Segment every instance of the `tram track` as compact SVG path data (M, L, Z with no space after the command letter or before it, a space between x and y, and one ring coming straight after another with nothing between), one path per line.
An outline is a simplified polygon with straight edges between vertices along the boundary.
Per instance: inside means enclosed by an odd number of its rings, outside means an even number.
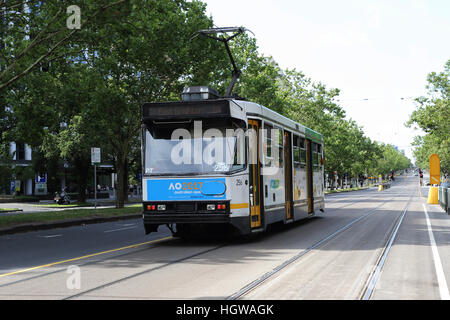
M406 214L410 204L413 197L414 191L408 201L403 211L396 220L390 232L390 234L382 250L372 271L369 276L365 285L362 289L360 297L360 300L369 300L372 296L375 289L375 286L381 274L382 269L386 261L392 245L395 240L396 236Z
M76 265L82 267L96 264L97 263L104 262L111 259L118 258L122 258L134 254L157 248L161 246L164 242L170 241L177 240L174 238L169 239L163 238L157 240L164 241L151 244L151 246L117 255L111 257L107 257L86 262ZM54 275L60 273L64 273L68 270L65 268L61 269L42 273L41 274L22 279L16 280L8 283L0 284L0 288L1 288L36 279L51 275ZM34 267L12 272L14 274L25 272L32 270L39 267ZM6 276L9 274L1 274L0 277Z
M158 248L165 244L169 241L181 241L176 238L165 239L167 238L163 238L161 239L157 239L157 241L162 240L164 241L153 243L149 246L139 249L117 255L110 256L99 259L94 260L85 262L76 265L80 267L84 267L94 265L100 263L105 262L112 259L123 258L134 254L138 254L150 250ZM65 267L58 270L47 271L40 274L25 278L6 283L0 284L0 288L2 288L14 285L28 281L46 277L46 276L55 275L61 273L66 273L67 269ZM176 260L165 265L168 266L174 263L179 263L202 254L208 253L213 250L216 250L222 248L228 244L224 244L211 249L206 250L193 255L192 255ZM127 279L143 274L147 272L154 271L150 269L146 271L125 277L104 285L89 290L89 292L94 291ZM12 272L10 274L15 274L25 272L32 270L40 267L32 267L25 269ZM348 203L341 207L333 208L333 210L338 210L355 204L353 203ZM50 263L49 265L59 264L59 262L54 263ZM74 296L78 296L85 293L80 293ZM71 260L76 260L79 258L68 259ZM0 275L0 277L5 276L5 275ZM162 268L158 268L154 270L161 269Z
M209 253L222 248L229 244L223 244L218 246L181 258L171 261L162 265L141 271L109 282L70 296L64 298L61 300L68 300L79 297L97 291L124 281L126 281L136 277L156 271L193 258Z
M242 289L228 297L229 300L235 300L241 298L267 281L273 279L276 274L278 274L287 267L312 251L331 241L339 235L351 228L359 222L364 220L400 194L402 189L400 189L388 199L371 208L366 209L362 215L340 227L337 227L326 236L309 247L285 261L266 274L254 281L242 287ZM98 285L78 293L62 297L65 300L87 297L91 294L113 285L150 273L169 267L173 265L182 263L190 259L205 255L228 246L231 243L220 243L220 244L209 248L205 250L201 250L187 255L160 265L157 265L119 278L113 279L104 283L98 283ZM79 264L80 267L91 266L109 260L126 257L133 254L137 254L160 247L165 243L179 240L172 238L160 243L156 243L139 249L117 255L109 256ZM0 284L0 288L35 279L66 272L66 267L59 270L50 270L41 274L3 284ZM333 209L333 211L348 208L356 203L352 202ZM374 193L372 198L367 201L373 200L378 201L383 196L382 193ZM400 225L397 218L395 226ZM379 265L381 259L377 259L377 265ZM367 283L372 282L368 278ZM411 201L411 196L407 203ZM390 236L387 244L392 237ZM371 276L375 274L373 271ZM367 290L363 289L364 293Z
M384 201L376 207L369 210L364 214L358 218L354 219L337 230L329 234L306 249L303 250L277 266L257 279L249 283L236 292L225 299L227 300L237 300L242 298L264 284L273 279L289 266L298 261L312 251L331 241L344 232L348 230L353 226L369 217L380 208L394 199L397 195L393 195L391 198ZM406 207L400 215L396 219L393 227L389 233L390 235L387 240L381 253L378 258L375 266L361 292L360 299L366 300L371 297L377 280L389 252L389 249L393 242L409 205L416 191L414 190L407 201ZM343 209L347 205L333 209L336 210Z
M168 241L179 241L179 239L173 238L166 238L156 239L157 242L150 244L150 247L144 247L144 248L121 254L107 257L90 261L83 263L77 265L81 267L92 265L96 263L104 262L111 259L118 258L122 258L135 253L144 252L148 250L157 248ZM2 284L0 284L0 288L6 287L12 285L22 282L39 278L54 274L66 272L66 268L59 270L55 270L30 277L25 278ZM16 274L33 270L37 268L46 267L59 264L65 261L58 262L50 263L43 266L32 267L20 270L15 271L5 274L0 274L0 278L6 276L10 274ZM340 207L332 208L334 210L338 210L346 208L355 204L354 202L348 203ZM67 259L66 261L71 261L85 259L85 257ZM95 253L93 254L88 254L86 257L96 256L104 253ZM133 248L134 245L130 245L126 248ZM142 244L136 244L136 248L141 245ZM110 251L121 250L119 249L114 249ZM161 239L164 242L160 242ZM105 252L106 254L109 250Z

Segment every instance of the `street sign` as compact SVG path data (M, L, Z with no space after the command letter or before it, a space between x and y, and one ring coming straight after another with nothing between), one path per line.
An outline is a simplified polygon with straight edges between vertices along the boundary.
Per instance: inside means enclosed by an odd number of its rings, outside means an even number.
M97 209L97 177L96 168L97 168L96 164L99 164L101 161L101 156L100 158L101 152L100 148L91 147L91 164L95 165L94 166L94 200L95 212Z
M42 175L42 177L39 173L36 177L36 178L35 182L38 183L46 183L47 181L47 174Z
M439 186L440 182L440 159L438 155L437 154L433 154L429 157L430 177L430 183L431 185L438 184Z
M100 148L91 147L91 164L100 163L101 161L101 155Z

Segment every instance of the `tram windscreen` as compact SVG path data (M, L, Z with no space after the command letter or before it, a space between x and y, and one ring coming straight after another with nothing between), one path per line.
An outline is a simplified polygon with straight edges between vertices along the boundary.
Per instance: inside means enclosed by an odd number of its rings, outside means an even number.
M239 125L229 119L209 119L204 121L194 121L174 123L151 123L145 127L143 136L144 154L144 175L173 175L224 173L229 173L245 168L245 137L243 124Z

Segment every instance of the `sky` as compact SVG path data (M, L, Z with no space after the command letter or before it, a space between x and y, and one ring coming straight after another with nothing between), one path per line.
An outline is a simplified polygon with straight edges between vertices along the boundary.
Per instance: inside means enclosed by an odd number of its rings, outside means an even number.
M316 82L321 82L329 88L340 88L339 104L346 111L347 117L355 120L372 140L393 144L405 150L407 156L413 160L411 144L414 136L423 134L421 130L406 128L404 124L415 109L414 98L426 95L427 75L433 71L438 72L443 71L445 63L450 57L450 0L338 0L203 0L207 5L207 15L212 16L216 27L243 26L254 32L261 53L274 58L282 68L297 69Z

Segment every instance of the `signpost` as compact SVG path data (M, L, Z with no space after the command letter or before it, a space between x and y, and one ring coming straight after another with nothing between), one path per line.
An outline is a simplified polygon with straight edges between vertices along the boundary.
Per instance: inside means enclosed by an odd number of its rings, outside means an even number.
M100 148L91 147L91 164L94 165L94 197L95 211L97 207L97 188L96 169L96 164L99 164L101 161L101 152Z
M43 195L47 194L47 174L43 174L43 175L38 174L36 177L35 182L35 194L38 195Z

